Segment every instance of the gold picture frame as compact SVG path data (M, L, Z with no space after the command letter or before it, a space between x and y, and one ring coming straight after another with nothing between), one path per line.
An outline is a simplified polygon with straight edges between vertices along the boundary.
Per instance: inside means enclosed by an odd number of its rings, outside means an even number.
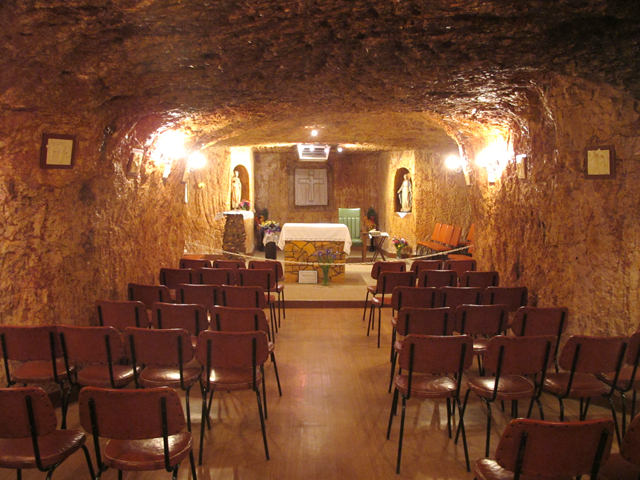
M616 177L615 147L611 145L605 145L603 146L593 146L585 148L585 177L588 179L612 179Z

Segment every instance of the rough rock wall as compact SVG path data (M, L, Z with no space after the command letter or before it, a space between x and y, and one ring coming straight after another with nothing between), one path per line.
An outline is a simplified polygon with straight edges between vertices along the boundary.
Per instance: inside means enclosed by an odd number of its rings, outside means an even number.
M285 152L267 152L261 151L255 153L255 184L256 206L258 210L268 208L270 219L283 224L288 222L303 223L327 222L332 223L338 222L338 207L362 208L362 223L364 227L364 215L371 205L379 212L379 190L377 186L379 159L381 154L373 152L345 153L339 154L332 152L327 163L299 162L297 151L292 150ZM328 206L295 207L294 186L295 168L323 168L327 167L328 185Z
M148 282L155 280L157 268L182 251L183 229L181 221L182 204L175 201L177 192L173 180L164 185L156 172L143 171L138 179L127 178L124 173L131 147L141 146L132 142L134 129L126 129L114 124L105 129L105 121L98 115L46 116L37 119L30 114L10 115L5 112L0 119L1 158L0 169L0 214L3 220L0 229L0 322L10 324L66 323L87 325L93 317L93 304L97 298L125 298L127 281ZM70 170L39 169L39 158L42 132L71 133L77 135L76 165ZM13 128L17 121L21 128Z
M640 179L640 140L637 132L640 121L638 102L608 87L559 77L552 78L537 100L533 99L528 113L522 117L523 127L517 134L516 153L529 153L529 177L525 180L517 180L513 166L508 168L501 181L490 187L476 183L472 203L477 223L477 256L481 268L497 269L504 285L526 285L529 289L530 304L542 306L567 306L570 311L569 332L589 334L628 334L638 329L640 316L640 252L638 248L640 237L638 183ZM618 159L616 179L584 179L584 150L587 145L614 145Z

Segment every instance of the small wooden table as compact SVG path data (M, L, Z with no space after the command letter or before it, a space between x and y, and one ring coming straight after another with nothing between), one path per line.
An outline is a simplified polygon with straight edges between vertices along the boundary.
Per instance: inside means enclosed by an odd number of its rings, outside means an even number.
M372 260L374 263L379 254L385 262L387 257L385 257L383 248L389 236L388 232L384 232L372 233L370 231L369 235L372 239L374 250L374 254Z

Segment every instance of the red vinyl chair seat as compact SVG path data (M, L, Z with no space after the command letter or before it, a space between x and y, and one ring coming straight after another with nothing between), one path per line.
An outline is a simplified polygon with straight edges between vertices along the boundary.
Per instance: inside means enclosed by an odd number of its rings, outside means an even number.
M151 388L165 386L173 388L180 388L181 386L179 369L174 368L152 367L146 367L140 374L138 378L139 382L146 388ZM199 380L202 369L199 367L187 367L183 369L183 379L185 386L190 386L194 384Z
M611 387L598 380L594 375L586 373L575 373L571 390L568 396L570 398L584 398L605 395L610 392ZM567 387L567 376L566 372L554 373L556 372L548 372L545 381L545 390L556 395L565 395Z
M37 360L22 363L12 368L12 380L18 383L39 383L54 382L54 374L51 360ZM59 379L66 379L67 375L63 357L56 360L57 375Z
M104 449L104 463L110 467L115 469L131 471L162 470L166 467L162 437L153 439L133 440L109 440ZM183 431L169 437L169 460L172 465L178 464L188 457L192 449L192 437L189 432Z
M89 385L104 388L112 388L108 366L104 365L90 365L78 371L77 380L80 385ZM112 365L114 382L115 388L120 388L125 386L133 381L133 367L126 365Z
M412 380L411 391L411 395L421 398L439 398L454 397L457 389L457 381L451 376L447 375L437 376L433 375L423 376L414 375ZM397 375L394 380L396 387L401 394L408 394L408 375Z
M532 381L520 375L505 375L500 378L496 398L498 400L515 400L533 397L535 393L535 388ZM495 381L495 377L473 377L468 379L468 387L480 397L488 398L492 398L494 393Z
M79 430L55 430L47 434L38 436L38 445L40 450L41 460L44 467L50 467L61 462L83 446L86 440L86 434ZM0 467L10 469L28 469L37 468L31 436L23 438L18 438L0 439Z

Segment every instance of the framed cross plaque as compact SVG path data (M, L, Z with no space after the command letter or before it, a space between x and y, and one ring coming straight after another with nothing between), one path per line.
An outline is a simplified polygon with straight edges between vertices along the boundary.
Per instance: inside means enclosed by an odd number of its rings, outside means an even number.
M75 151L76 135L52 134L44 133L42 137L41 153L40 158L40 167L48 169L72 169L75 161Z

